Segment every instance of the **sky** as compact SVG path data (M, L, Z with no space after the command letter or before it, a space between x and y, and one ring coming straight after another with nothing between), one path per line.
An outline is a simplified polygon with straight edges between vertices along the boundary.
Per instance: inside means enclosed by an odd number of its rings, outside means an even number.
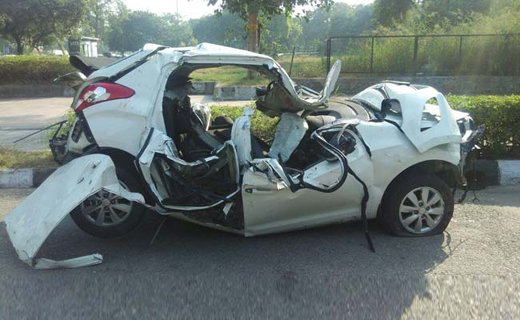
M216 6L207 6L207 0L130 0L123 0L124 3L132 10L150 11L158 14L167 13L177 13L177 2L178 4L178 13L186 20L199 18L205 15L212 14L216 8ZM352 5L372 3L375 0L335 0L335 2L340 2L347 3Z

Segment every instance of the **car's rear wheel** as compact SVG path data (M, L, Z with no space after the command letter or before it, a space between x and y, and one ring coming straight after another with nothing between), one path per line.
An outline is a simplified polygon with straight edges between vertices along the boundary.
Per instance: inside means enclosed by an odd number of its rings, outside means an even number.
M381 219L386 230L394 235L401 236L416 237L432 235L442 233L448 225L452 217L454 208L454 203L453 196L448 185L438 177L431 175L420 175L408 175L400 179L391 185L383 200L382 209L382 215Z
M71 217L80 229L94 236L105 238L122 236L135 228L139 223L144 215L145 209L142 205L127 200L118 196L102 190L88 198L75 208L71 213ZM116 167L117 176L122 187L131 192L141 192L141 188L135 177L122 168Z

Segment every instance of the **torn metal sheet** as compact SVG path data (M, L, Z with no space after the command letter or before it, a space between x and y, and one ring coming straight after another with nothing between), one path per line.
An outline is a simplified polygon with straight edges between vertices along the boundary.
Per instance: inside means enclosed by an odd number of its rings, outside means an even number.
M42 258L36 258L37 253L50 234L67 215L82 202L92 195L102 190L115 194L132 201L144 203L144 199L141 194L128 192L119 184L116 174L115 167L109 156L96 154L79 158L59 168L37 189L23 202L6 216L5 221L9 237L20 259L31 266L39 269L60 268L73 268L94 265L101 263L103 259L100 253L77 258L58 261Z
M231 133L231 139L236 146L239 165L242 166L248 162L252 161L251 150L251 117L255 114L255 109L249 107L245 107L243 112L241 116L236 119L233 125Z
M191 162L186 161L182 159L173 140L160 131L152 129L147 130L146 138L140 151L137 157L140 169L143 176L154 195L159 201L163 207L172 210L193 211L198 210L202 210L214 207L226 202L240 191L239 182L240 176L238 159L235 144L230 140L221 145L218 149L214 149L214 155ZM172 166L179 171L188 173L195 169L205 167L210 167L227 156L233 168L232 177L230 177L236 185L235 189L223 199L214 202L208 205L199 205L180 206L162 203L169 196L167 189L161 186L158 179L154 179L154 174L157 173L157 169L154 165L154 159L159 155L164 155L168 159L172 161Z
M268 155L272 158L277 159L281 158L283 162L286 162L297 148L309 127L305 119L293 113L283 113L277 126L273 142Z
M202 43L195 47L176 48L148 45L138 52L91 74L80 87L72 105L73 110L83 103L90 83L109 91L118 88L135 94L84 105L66 142L57 139L55 151L75 156L100 149L128 153L128 161L135 163L137 172L130 172L153 201L156 212L217 229L248 235L256 235L300 229L361 218L365 221L377 217L384 199L399 200L385 195L404 184L394 183L400 177L429 182L416 173L439 178L446 185L453 184L452 173L458 176L465 161L465 152L471 150L476 142L474 122L468 114L452 111L443 95L427 86L390 82L375 85L349 99L339 97L330 102L341 67L341 62L336 62L329 72L321 93L296 84L276 61L267 56L226 47ZM233 122L228 119L211 124L210 109L202 104L190 103L191 75L195 70L227 66L239 66L259 72L269 78L269 84L257 90L256 110L269 116L280 117L273 142L252 135L251 120L254 110L246 108L243 115ZM84 186L76 193L81 166L77 165L76 171L63 179L67 185L55 187L63 192L65 196L52 196L66 204L56 203L57 212L45 212L51 223L37 239L42 240L71 209L91 193L116 183L112 174L107 175L114 181L96 181L97 186ZM60 267L98 263L96 256L55 262L39 259L39 266ZM30 247L32 255L22 252L26 260L34 259L35 248ZM412 211L392 213L395 218L402 213L403 222ZM428 201L428 193L420 193ZM43 192L41 198L52 193Z
M373 86L354 96L352 100L361 100L380 110L385 99L389 99L396 102L395 116L391 115L387 115L387 119L391 120L398 124L407 137L421 154L437 146L450 143L460 144L462 141L461 135L455 118L467 115L461 112L455 113L450 107L444 95L431 87L402 85L391 83L385 83ZM437 104L428 103L436 99Z

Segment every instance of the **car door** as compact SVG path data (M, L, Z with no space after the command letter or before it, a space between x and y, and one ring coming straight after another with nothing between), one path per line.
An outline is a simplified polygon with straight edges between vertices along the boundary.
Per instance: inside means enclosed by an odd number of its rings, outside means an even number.
M270 158L252 159L249 167L244 171L242 187L242 194L244 209L244 216L245 234L250 236L275 232L279 232L342 222L360 218L361 201L364 194L362 185L351 175L346 172L343 164L339 160L323 159L315 163L298 173L284 167L278 160ZM373 180L373 168L369 155L358 139L355 148L347 156L348 166L371 188ZM300 188L292 188L292 184L298 184Z

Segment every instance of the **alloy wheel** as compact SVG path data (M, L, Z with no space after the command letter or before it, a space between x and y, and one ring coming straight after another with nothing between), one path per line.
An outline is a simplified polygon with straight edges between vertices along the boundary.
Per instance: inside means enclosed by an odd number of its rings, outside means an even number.
M93 195L84 201L80 206L81 213L93 224L102 227L111 227L119 224L128 218L133 207L133 203L130 201L121 197L103 190ZM123 182L118 181L125 190L129 191L129 188Z
M435 228L441 221L445 211L445 204L443 200L442 194L438 191L430 187L419 187L409 192L404 198L399 207L399 218L402 226L408 231L415 234L421 234L429 232Z

